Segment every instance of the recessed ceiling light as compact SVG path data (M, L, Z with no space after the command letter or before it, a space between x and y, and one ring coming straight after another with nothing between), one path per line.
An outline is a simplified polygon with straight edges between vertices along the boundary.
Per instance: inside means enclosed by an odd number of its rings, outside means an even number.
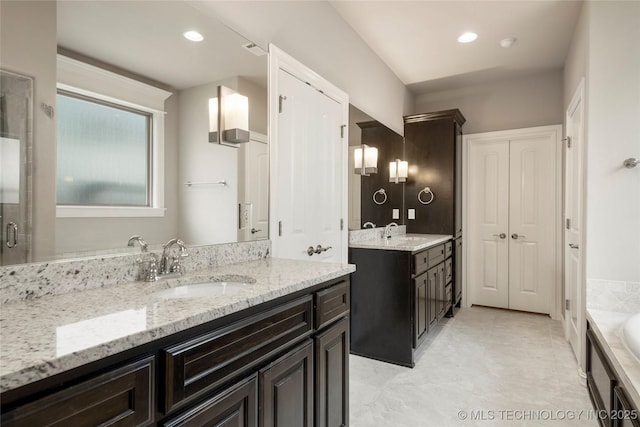
M471 32L465 32L465 33L459 36L457 40L460 43L468 43L473 41L477 39L478 37L479 36L475 33Z
M505 38L500 41L500 46L504 48L508 48L512 46L517 40L517 38L513 37L508 37L510 38Z
M187 39L191 41L198 42L203 40L205 38L199 32L195 31L187 31L183 33L183 36Z

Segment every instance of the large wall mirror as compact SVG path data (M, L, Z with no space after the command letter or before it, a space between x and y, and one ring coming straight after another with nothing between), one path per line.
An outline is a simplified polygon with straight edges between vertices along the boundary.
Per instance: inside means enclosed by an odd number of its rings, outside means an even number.
M404 142L403 137L350 104L349 165L349 230L356 230L369 227L382 227L391 222L395 222L400 225L405 224L404 211L404 192L405 182L402 178L396 181L390 178L390 163L404 159ZM363 155L364 145L369 149L375 149L377 170L374 172L355 168L356 164L366 163L366 157L357 162L355 158Z
M156 247L175 237L183 239L190 246L268 239L268 219L267 55L205 11L199 9L197 3L170 1L95 1L89 2L57 1L57 25L58 53L65 57L119 74L166 91L161 130L142 124L141 132L165 134L160 158L155 145L135 151L133 142L119 141L99 155L85 153L87 146L102 141L96 137L109 132L99 118L86 128L69 130L69 126L60 126L60 117L89 112L87 106L66 106L68 94L59 90L55 112L59 140L72 131L83 138L71 143L58 143L58 156L50 161L56 163L58 201L55 194L33 200L33 214L37 216L39 207L57 205L56 214L49 218L54 242L50 251L7 261L3 265L140 250L127 247L127 240L134 235L141 235L151 247ZM162 208L151 215L140 214L122 215L115 213L101 214L99 209L84 214L76 209L61 209L61 204L72 204L86 196L101 208L114 195L108 185L80 185L86 179L80 176L110 174L117 168L121 174L119 180L130 182L142 180L143 184L129 185L132 194L139 189L142 195L118 200L138 200L143 206L147 199L161 194ZM219 97L219 86L247 98L249 142L225 145L210 141L212 110L210 100ZM197 30L205 38L200 41L188 41L182 34L189 30ZM67 184L85 193L77 197L60 189ZM132 107L132 121L146 120L135 115L139 113ZM72 102L81 103L84 97L72 95ZM129 115L129 111L116 111L115 115ZM25 240L38 241L32 236L25 236ZM44 114L39 105L35 115ZM111 108L108 101L99 108Z

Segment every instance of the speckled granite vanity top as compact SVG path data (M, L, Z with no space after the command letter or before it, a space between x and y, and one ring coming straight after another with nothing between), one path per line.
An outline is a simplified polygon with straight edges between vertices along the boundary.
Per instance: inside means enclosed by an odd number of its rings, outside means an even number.
M590 322L592 329L602 344L603 349L609 358L615 366L613 366L623 384L625 390L630 399L638 406L640 406L640 363L625 346L621 337L622 324L633 314L627 313L623 313L589 308L587 311L587 317Z
M0 391L6 391L108 356L259 304L353 272L356 266L345 264L335 264L268 258L259 260L228 265L195 272L180 278L152 283L134 282L40 298L28 301L3 304L0 308ZM216 281L233 280L239 276L248 276L255 279L254 283L229 295L221 295L193 298L162 299L152 294L162 289L196 283L212 278Z
M348 243L350 248L374 249L391 250L414 252L422 250L445 242L452 239L453 235L418 234L401 234L393 236L389 239L380 237L372 239L353 242Z

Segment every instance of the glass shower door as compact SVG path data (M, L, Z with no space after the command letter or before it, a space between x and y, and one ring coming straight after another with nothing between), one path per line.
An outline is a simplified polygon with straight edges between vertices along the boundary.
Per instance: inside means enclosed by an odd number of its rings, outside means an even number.
M30 156L32 144L32 115L33 79L5 71L0 69L0 221L1 225L0 246L0 266L30 262L31 231L30 168Z

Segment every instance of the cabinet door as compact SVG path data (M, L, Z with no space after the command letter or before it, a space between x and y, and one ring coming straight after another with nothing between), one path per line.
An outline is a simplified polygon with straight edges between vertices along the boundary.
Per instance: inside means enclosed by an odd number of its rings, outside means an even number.
M313 391L313 341L307 340L303 345L293 350L260 371L259 378L260 398L260 427L313 427L313 406L314 402Z
M640 427L640 412L635 408L631 404L627 398L626 395L621 387L614 387L614 400L613 425L616 427Z
M63 390L20 407L2 416L2 425L6 427L13 426L67 425L72 426L113 426L117 425L138 426L151 424L154 417L153 399L154 359L152 355L143 359Z
M463 243L462 238L455 239L454 257L453 255L454 265L454 276L453 281L454 287L453 292L454 304L457 304L460 300L462 296L462 264L463 266L462 255L463 254L462 247Z
M315 411L315 427L339 427L348 425L349 417L348 403L349 395L349 318L343 318L327 330L319 334L315 339L316 370L315 377L315 400L316 404Z
M438 286L438 281L437 266L428 270L427 274L428 276L428 292L427 296L428 304L428 308L427 312L429 321L429 328L436 323L437 319L438 310L437 312L438 305L437 302L438 294L437 290Z
M258 421L258 394L257 390L258 386L257 373L228 388L214 397L209 399L186 412L162 424L163 427L197 427L205 425L211 427L258 427Z
M616 384L615 376L596 338L591 329L587 329L587 384L590 395L596 409L603 412L607 415L599 420L603 427L612 427L613 425L610 415L613 408L613 389Z
M446 284L445 269L444 263L440 263L436 268L437 274L437 318L438 322L444 315L446 310L447 305L445 300L446 296L445 287Z
M455 151L454 174L454 189L455 195L454 208L455 214L454 227L455 231L454 236L459 238L462 234L462 184L462 129L460 125L456 123L455 126Z
M428 282L429 273L427 272L419 276L414 279L414 348L417 348L424 338L428 329L427 308Z

